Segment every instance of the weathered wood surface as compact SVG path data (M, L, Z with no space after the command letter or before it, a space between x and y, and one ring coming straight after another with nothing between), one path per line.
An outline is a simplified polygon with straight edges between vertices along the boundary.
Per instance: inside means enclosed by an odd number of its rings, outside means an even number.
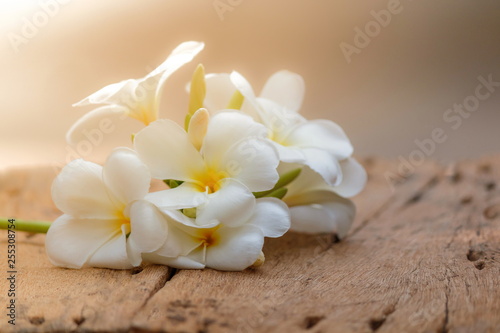
M369 172L369 182L365 191L355 199L358 206L357 220L348 237L340 243L332 243L332 237L299 235L291 233L280 239L268 239L265 246L266 262L263 267L236 273L232 272L172 270L161 266L147 266L143 270L121 271L102 269L69 270L52 267L44 253L44 235L17 235L18 265L16 327L9 325L5 313L7 301L6 232L0 232L0 263L2 278L0 297L1 310L0 332L113 332L117 331L154 332L476 332L500 332L500 186L500 155L446 166L428 161L392 191L385 177L386 172L397 169L398 163L375 159L363 160ZM53 169L7 170L0 177L0 215L18 218L53 219L59 215L50 198L50 183L55 175Z

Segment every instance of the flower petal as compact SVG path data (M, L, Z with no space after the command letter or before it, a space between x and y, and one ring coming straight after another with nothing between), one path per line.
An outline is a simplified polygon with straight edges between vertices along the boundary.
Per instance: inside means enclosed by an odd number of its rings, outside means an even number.
M255 109L259 109L260 108L257 102L257 98L249 82L239 73L235 71L233 71L230 75L230 79L233 84L236 88L245 98L245 100L249 102Z
M289 163L294 163L305 164L306 159L304 154L300 148L294 147L287 147L273 141L274 146L278 152L280 161L286 162Z
M243 140L254 138L266 138L268 132L266 128L260 124L254 121L251 117L239 112L230 111L220 113L212 117L209 123L201 150L208 165L217 169L217 162L222 159L226 151Z
M298 126L292 131L291 131L286 139L287 145L305 148L319 148L332 153L339 159L344 159L352 155L353 149L352 145L340 126L329 120L323 120L319 119L306 122Z
M63 267L72 268L80 268L84 266L92 255L106 243L118 235L120 235L120 225L118 221L114 220L90 219L76 219L66 214L61 216L52 223L47 233L45 243L48 256L52 264Z
M212 115L219 110L223 110L226 109L232 96L235 92L236 88L231 81L228 73L214 74L215 73L205 75L206 89L206 94L204 102L205 105Z
M166 265L170 267L181 269L202 269L206 267L202 262L197 260L199 258L191 256L183 256L171 258L167 257L164 257L154 253L149 254L145 254L144 259L152 263Z
M286 143L286 140L290 133L298 126L308 121L305 118L299 114L291 111L273 101L263 98L257 98L258 102L261 107L261 118L262 122L271 132L271 139L279 143Z
M239 226L245 223L252 216L255 206L255 198L248 188L239 182L233 179L226 179L221 182L221 186L219 190L213 193L208 195L208 200L204 205L197 207L197 212L196 223L201 226L211 224L215 222L230 226Z
M335 187L328 185L320 175L307 166L302 165L294 163L281 163L278 168L279 173L283 174L294 169L301 168L301 171L299 176L287 186L288 191L285 198L289 199L301 194L312 191L317 190L325 190L329 191L334 192Z
M137 80L133 79L128 79L119 82L108 85L102 88L96 92L76 103L72 106L82 106L94 104L106 104L124 106L128 106L128 104L135 95L134 93L137 86Z
M136 266L140 264L141 254L155 251L162 247L167 238L168 227L167 224L167 219L156 206L151 203L144 200L139 200L132 203L130 207L130 217L131 231L127 241L129 243L127 249L128 254L131 259L133 265Z
M287 205L282 201L275 198L262 198L257 200L257 203L255 211L249 223L257 227L262 231L264 236L273 238L280 237L286 233L290 227L290 214Z
M310 148L306 148L301 150L305 157L305 164L320 175L328 185L335 186L341 183L342 179L342 172L338 160L330 153L326 151L320 149Z
M364 169L354 158L348 158L348 159L340 161L339 165L340 165L342 176L342 180L338 186L329 186L320 175L312 170L308 167L304 166L299 176L291 183L287 186L288 190L286 198L292 198L296 195L306 192L316 190L330 191L347 198L358 194L365 186L367 179L366 171ZM298 164L281 163L278 169L280 174L300 167L301 166Z
M333 193L324 191L314 191L303 194L302 205L297 199L290 208L291 220L291 230L310 234L321 233L336 233L339 238L345 237L353 221L355 214L355 205L349 200L343 198Z
M362 165L357 162L354 158L349 158L339 162L342 170L342 182L337 186L332 189L340 195L347 198L352 197L360 193L365 186L367 181L367 174L365 170Z
M163 84L163 81L185 64L191 61L204 47L204 43L195 41L188 41L182 43L175 48L163 63L159 65L156 69L146 76L146 78L161 75L161 79L159 81L159 86Z
M303 78L298 74L285 70L274 73L270 78L269 78L261 92L260 97L269 99L276 102L281 105L285 106L289 111L298 112L302 104L305 90L305 86Z
M220 223L216 222L208 225L201 226L195 223L195 218L188 217L179 210L169 209L161 209L162 213L166 215L177 223L174 223L175 227L192 236L196 238L200 237L199 229L203 229L203 230L215 227Z
M161 90L166 80L176 71L181 67L192 60L204 47L204 42L188 41L182 43L174 49L164 62L149 74L141 81L137 90L144 90L146 95L150 90L149 97L144 97L150 100L148 101L144 100L144 106L150 106L150 112L155 112L151 119L154 120L158 119L158 112L161 95Z
M145 196L145 199L153 203L160 208L171 209L179 209L196 207L204 203L208 200L207 193L199 191L199 186L186 182L175 188L150 193Z
M112 199L102 179L102 167L94 163L79 159L72 161L63 168L52 184L52 198L56 206L63 212L77 218L113 219L117 217L117 211L121 208L117 205L117 201Z
M279 176L276 169L279 163L278 155L276 150L268 140L258 139L250 139L241 141L230 148L220 162L220 170L224 170L228 176L239 181L249 188L250 191L255 192L269 190L275 185L279 178Z
M76 145L81 141L84 140L88 141L94 145L97 145L101 143L105 134L107 134L113 130L116 123L125 117L126 109L120 106L113 105L109 106L105 106L97 108L84 115L73 124L66 135L66 139L69 144Z
M96 267L116 269L128 269L133 267L128 258L126 248L126 229L125 225L122 225L121 232L117 234L96 251L88 261L88 265L92 267Z
M143 199L149 190L151 179L150 171L147 167L139 158L136 152L127 148L117 148L109 156L103 168L103 179L105 184L120 201L125 204L136 200Z
M196 234L200 232L197 228L189 228L182 224L174 221L170 219L169 224L168 236L164 244L154 253L160 256L167 257L175 257L187 255L200 246L202 242L201 238L196 237L185 231L187 229L191 229L190 232Z
M191 143L186 132L178 125L172 121L168 120L159 120L154 122L136 134L134 141L135 150L137 151L142 161L150 168L152 176L159 179L172 179L186 181L192 180L192 175L202 172L205 168L204 162L200 154Z
M264 243L264 237L260 229L251 225L244 225L238 228L222 227L216 231L218 242L207 247L206 252L206 266L215 269L229 271L241 271L253 264L259 256Z

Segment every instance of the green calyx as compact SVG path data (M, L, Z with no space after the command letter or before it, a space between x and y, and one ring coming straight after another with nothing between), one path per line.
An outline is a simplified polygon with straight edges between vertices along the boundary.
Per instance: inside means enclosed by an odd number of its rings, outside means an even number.
M181 210L181 212L186 216L190 218L196 218L197 214L197 212L196 208L186 208Z
M184 182L182 181L170 179L166 179L162 181L172 189L173 189L179 186Z

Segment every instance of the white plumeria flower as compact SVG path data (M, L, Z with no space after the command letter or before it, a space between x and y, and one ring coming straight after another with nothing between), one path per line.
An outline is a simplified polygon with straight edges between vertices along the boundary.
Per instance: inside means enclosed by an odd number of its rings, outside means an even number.
M146 76L140 79L130 79L109 85L103 88L77 103L73 106L96 105L104 105L93 110L78 120L69 130L66 137L68 142L74 144L85 138L85 132L99 129L99 125L102 119L112 116L120 115L123 117L130 117L142 122L145 126L158 119L159 113L159 105L161 94L161 90L168 77L185 64L191 61L203 48L204 44L200 42L189 41L181 44L176 48L163 63Z
M355 207L353 202L345 198L357 195L364 187L367 180L367 176L363 167L352 157L340 162L343 176L343 182L338 186L333 187L329 185L315 172L306 166L302 167L300 175L292 182L287 187L288 191L283 200L290 207L291 223L291 230L300 232L313 234L320 233L335 233L339 239L345 237L354 219L355 213ZM279 168L280 172L284 172L301 167L299 164L281 164Z
M46 248L50 261L55 265L70 268L80 268L86 266L125 269L140 265L140 253L155 251L163 245L167 236L167 219L156 206L142 198L148 193L151 178L148 168L139 159L135 152L126 148L118 148L111 153L103 167L94 163L77 159L65 166L54 182L52 188L52 197L55 204L64 214L53 222L46 236Z
M309 121L297 113L302 103L304 92L304 86L302 78L297 74L286 71L276 72L267 82L258 98L256 96L251 86L243 76L236 72L229 74L210 74L206 76L207 90L205 102L207 108L216 110L229 100L236 90L245 98L241 110L266 126L269 130L269 138L274 144L279 153L280 160L284 162L301 164L306 165L321 175L326 182L331 186L339 185L342 181L342 175L339 161L350 157L353 151L352 145L340 126L329 120L315 120Z
M183 241L179 246L172 246L172 242L167 239L165 246L154 252L142 255L145 260L154 263L163 264L173 267L185 269L195 269L210 268L228 271L240 271L254 264L261 263L264 259L262 249L264 242L264 237L279 237L286 233L290 226L290 220L287 206L280 200L273 198L258 199L252 214L245 219L240 219L234 214L235 220L229 225L213 221L211 225L198 226L193 219L189 218L177 211L163 211L179 222L168 229L178 229L175 234L184 234L176 239ZM185 251L184 255L178 256L180 246Z
M202 138L197 135L190 135L182 128L171 120L158 120L142 130L135 136L134 142L135 148L141 158L150 169L153 177L159 179L171 179L185 182L179 187L149 194L146 198L155 203L158 207L172 209L196 208L196 224L207 225L215 220L228 224L247 219L252 214L255 204L253 192L271 189L277 181L279 177L276 169L279 163L276 151L266 139L268 129L254 121L249 116L234 112L223 112L212 117L206 126L194 126L189 128L198 128ZM198 114L203 114L202 109L193 116L192 123L199 119Z

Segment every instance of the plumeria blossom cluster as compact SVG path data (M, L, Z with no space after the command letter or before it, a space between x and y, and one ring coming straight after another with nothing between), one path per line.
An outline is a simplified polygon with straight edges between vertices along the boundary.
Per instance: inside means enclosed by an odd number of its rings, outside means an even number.
M335 233L339 239L346 235L354 218L355 208L349 198L360 192L366 183L366 172L352 156L352 145L340 127L330 120L308 120L299 114L304 94L304 83L299 75L283 70L271 76L258 96L248 81L238 71L227 74L205 74L203 66L198 66L189 85L189 102L185 124L180 124L168 119L159 119L159 103L163 85L171 74L194 58L203 48L203 42L186 42L178 46L164 62L144 78L127 80L106 86L77 104L98 106L74 124L66 136L70 143L78 143L84 132L97 126L100 120L112 114L120 114L142 122L145 127L133 135L133 149L121 147L114 149L102 166L82 159L74 160L64 167L53 183L52 191L53 201L64 214L52 223L46 237L46 249L51 262L56 265L69 268L98 267L125 269L147 262L187 269L211 268L221 270L242 270L250 266L260 266L264 261L263 246L265 237L280 237L290 229L306 233ZM163 180L166 185L164 190L149 192L152 179Z

